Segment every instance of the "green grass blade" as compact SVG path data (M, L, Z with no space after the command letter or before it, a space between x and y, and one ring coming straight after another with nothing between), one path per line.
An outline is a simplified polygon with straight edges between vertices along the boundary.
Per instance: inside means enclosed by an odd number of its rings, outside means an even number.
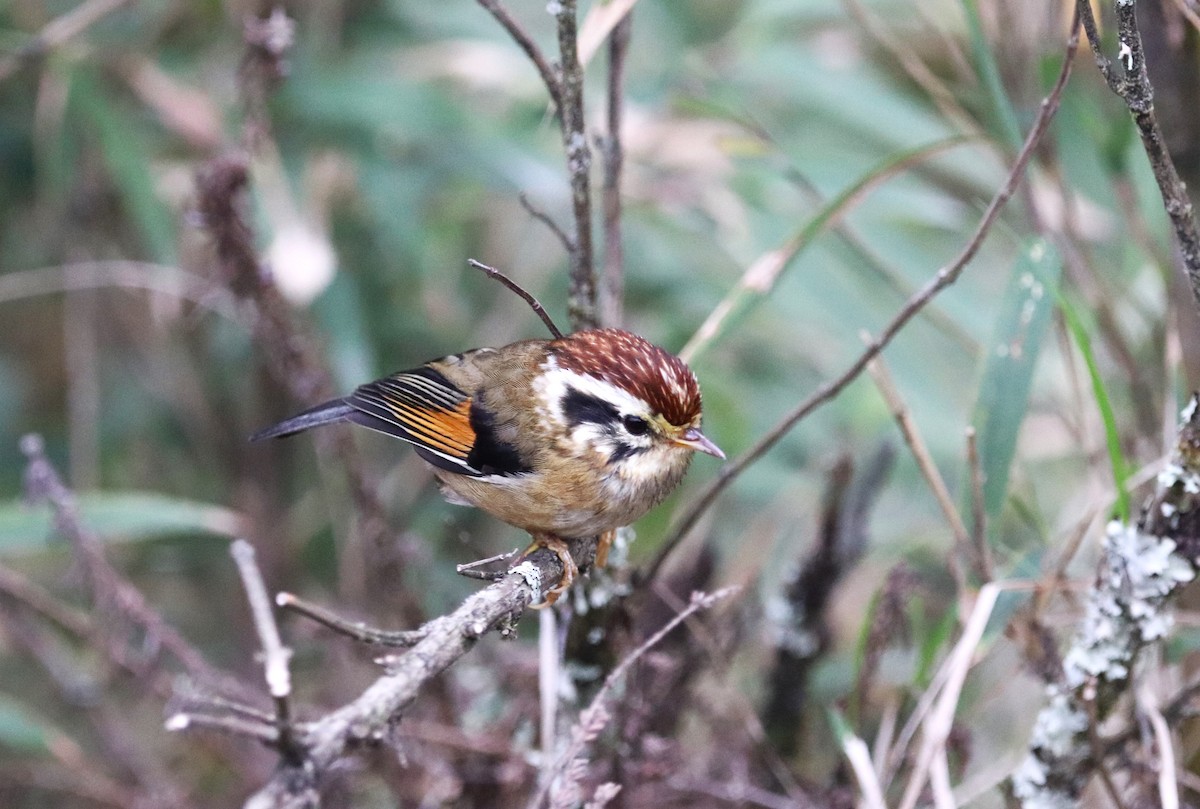
M692 362L718 338L725 333L758 302L767 297L782 275L820 234L831 227L873 189L890 178L949 149L970 141L968 137L954 136L902 151L888 157L823 205L786 243L761 257L751 266L679 353L685 361Z
M1015 110L1004 88L997 62L984 34L976 0L962 0L971 47L975 63L997 122L1001 130L1000 134L1010 149L1015 152L1020 149L1023 139Z
M1124 522L1130 519L1130 500L1126 485L1129 474L1129 464L1123 453L1112 404L1092 350L1090 335L1077 311L1064 294L1059 294L1057 298L1058 305L1075 343L1084 359L1104 426L1107 446L1117 494L1115 506L1116 516Z
M42 753L49 750L48 738L51 734L41 720L21 703L8 695L0 694L0 747L23 753Z
M120 492L116 493L82 493L77 498L81 523L105 541L131 541L151 539L174 534L197 533L233 536L239 533L240 517L234 512L221 507L145 492ZM31 507L19 501L0 503L0 555L43 551L50 547L56 534L49 505Z
M997 516L1004 504L1021 426L1027 413L1033 378L1042 342L1051 322L1054 294L1058 287L1061 270L1061 261L1055 250L1044 240L1039 238L1029 242L1019 257L1002 298L993 338L989 345L973 421L979 440L980 460L984 477L984 500L986 513L993 518Z
M99 82L86 71L80 70L73 77L71 93L71 112L76 124L96 138L112 180L119 192L126 212L140 233L152 258L161 262L174 264L176 260L175 226L172 214L157 192L147 159L152 152L144 142L136 121L126 115L106 97Z

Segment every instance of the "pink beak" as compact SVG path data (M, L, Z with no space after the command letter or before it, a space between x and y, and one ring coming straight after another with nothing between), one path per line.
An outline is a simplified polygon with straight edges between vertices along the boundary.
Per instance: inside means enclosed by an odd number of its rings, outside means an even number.
M711 455L723 460L727 457L725 453L695 427L689 427L673 441L678 445Z

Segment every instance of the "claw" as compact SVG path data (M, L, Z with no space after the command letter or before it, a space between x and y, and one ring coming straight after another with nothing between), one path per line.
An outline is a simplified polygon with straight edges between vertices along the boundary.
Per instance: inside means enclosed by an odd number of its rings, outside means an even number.
M563 563L564 570L561 578L555 586L547 590L541 603L530 605L531 609L542 609L554 604L558 599L571 585L578 576L579 572L578 567L570 554L569 547L566 541L552 534L535 534L533 543L526 550L522 556L527 556L538 549L545 548L554 552Z

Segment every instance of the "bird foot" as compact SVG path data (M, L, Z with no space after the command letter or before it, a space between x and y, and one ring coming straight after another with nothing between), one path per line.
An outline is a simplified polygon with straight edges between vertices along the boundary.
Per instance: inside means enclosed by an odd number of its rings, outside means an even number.
M543 609L553 605L558 599L572 584L579 574L578 567L571 555L568 543L564 540L556 536L548 534L534 535L534 540L522 556L527 556L537 550L544 548L554 552L562 562L564 569L562 576L555 586L547 590L541 603L529 605L533 609Z
M608 557L616 537L616 529L602 532L598 538L594 563L596 567L601 568L606 566Z

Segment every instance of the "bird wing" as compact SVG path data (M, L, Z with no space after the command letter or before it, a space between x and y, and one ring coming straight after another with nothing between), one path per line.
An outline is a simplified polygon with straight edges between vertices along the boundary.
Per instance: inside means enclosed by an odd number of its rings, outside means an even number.
M343 401L355 410L348 418L358 424L391 435L414 445L421 456L430 463L446 471L473 476L483 476L485 472L473 464L472 452L478 439L472 416L472 398L435 369L425 366L411 371L401 372L361 386Z

